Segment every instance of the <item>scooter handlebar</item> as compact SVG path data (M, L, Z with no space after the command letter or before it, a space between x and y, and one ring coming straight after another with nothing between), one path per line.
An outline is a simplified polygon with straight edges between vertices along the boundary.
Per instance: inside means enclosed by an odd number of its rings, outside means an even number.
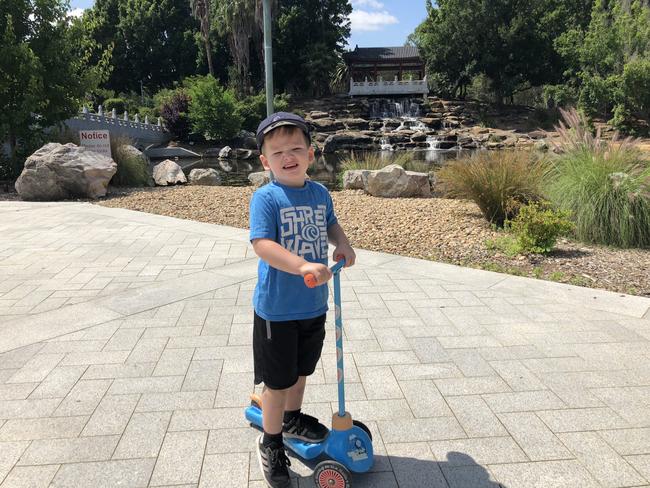
M304 282L307 287L312 288L323 284L325 283L318 283L315 276L311 273L309 273L304 276ZM341 257L341 259L337 261L334 265L330 267L330 270L333 274L339 271L345 264L345 259Z

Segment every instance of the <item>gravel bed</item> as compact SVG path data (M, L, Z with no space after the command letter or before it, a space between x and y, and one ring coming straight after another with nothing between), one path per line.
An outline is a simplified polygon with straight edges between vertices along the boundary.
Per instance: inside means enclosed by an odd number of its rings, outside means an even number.
M487 248L486 241L500 235L483 218L477 206L469 201L439 198L419 199L386 199L369 196L360 191L343 191L332 193L338 219L355 247L513 274L557 281L635 295L650 296L650 249L633 249L627 250L588 245L563 239L549 256L536 255L511 257ZM205 222L244 228L248 228L248 203L254 190L250 187L223 187L178 186L133 190L112 188L110 196L98 202L102 206L123 208Z

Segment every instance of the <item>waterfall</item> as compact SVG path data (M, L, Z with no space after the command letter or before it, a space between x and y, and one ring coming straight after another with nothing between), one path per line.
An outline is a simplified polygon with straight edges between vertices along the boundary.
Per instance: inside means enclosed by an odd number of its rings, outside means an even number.
M429 147L427 148L430 150L436 150L440 149L440 141L437 136L435 136L431 135L426 138L426 141Z
M391 118L398 119L407 117L414 118L421 116L421 105L409 99L398 100L388 99L375 99L370 102L369 107L369 114L371 119L380 119Z
M390 141L386 138L382 138L380 141L380 149L383 151L393 151L394 149L393 145L388 142Z

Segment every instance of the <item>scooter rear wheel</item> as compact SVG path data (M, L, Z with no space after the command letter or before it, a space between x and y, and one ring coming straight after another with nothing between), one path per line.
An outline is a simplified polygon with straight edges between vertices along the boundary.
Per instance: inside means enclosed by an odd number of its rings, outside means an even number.
M350 488L350 473L344 465L335 461L328 460L322 462L317 465L313 475L314 482L317 488Z

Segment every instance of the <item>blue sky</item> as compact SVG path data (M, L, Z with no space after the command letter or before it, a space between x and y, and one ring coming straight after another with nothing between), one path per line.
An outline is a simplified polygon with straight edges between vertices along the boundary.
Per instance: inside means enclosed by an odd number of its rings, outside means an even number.
M387 46L399 46L404 44L408 36L426 18L425 0L351 0L353 11L351 18L352 30L348 42L351 49L357 44L361 47ZM82 9L90 7L94 4L94 0L71 0L71 7L78 12Z

